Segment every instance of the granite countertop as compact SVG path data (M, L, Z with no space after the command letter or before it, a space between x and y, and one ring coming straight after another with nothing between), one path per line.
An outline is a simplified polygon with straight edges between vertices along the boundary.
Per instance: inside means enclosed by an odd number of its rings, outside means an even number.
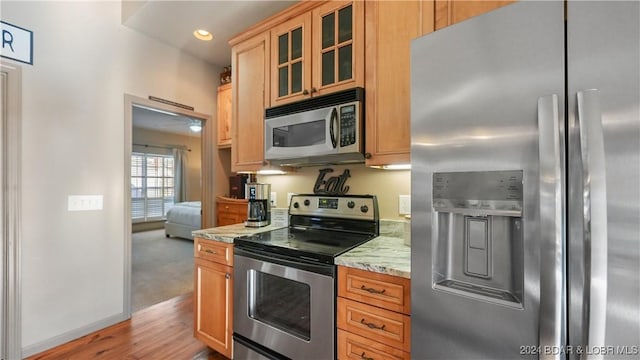
M199 230L193 231L192 236L227 243L233 243L233 239L239 236L256 234L257 233L269 231L277 229L282 227L272 225L256 228L247 227L242 223L223 226Z
M335 259L335 264L380 273L409 278L411 270L411 247L404 244L405 228L404 221L380 220L380 235L364 244L341 255ZM257 228L250 228L241 223L237 224L192 231L193 236L232 244L235 237L274 230L282 227L273 225Z
M335 260L335 264L380 273L407 278L411 278L411 247L404 244L404 221L380 220L380 235L364 244L359 246L352 250L339 256Z

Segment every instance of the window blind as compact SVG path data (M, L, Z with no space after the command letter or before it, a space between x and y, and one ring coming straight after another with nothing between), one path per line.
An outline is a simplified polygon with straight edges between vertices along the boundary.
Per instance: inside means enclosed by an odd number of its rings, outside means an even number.
M142 222L166 219L166 213L174 205L174 160L172 156L167 155L133 152L131 158L131 213L133 222Z

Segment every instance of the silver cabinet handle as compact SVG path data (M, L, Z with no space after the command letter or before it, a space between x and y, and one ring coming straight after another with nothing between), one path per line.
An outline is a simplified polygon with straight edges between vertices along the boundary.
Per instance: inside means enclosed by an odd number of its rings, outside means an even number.
M563 278L564 264L563 207L562 184L562 169L563 149L560 144L560 128L558 96L555 94L538 98L539 159L539 182L540 240L541 244L540 253L540 300L539 319L540 323L539 346L559 346L564 344L565 330L563 326L564 287ZM550 359L555 358L559 359L559 355L545 355L541 354L541 358Z
M583 334L590 346L600 346L605 344L607 292L607 212L604 144L599 92L596 88L577 92L577 120L579 132L581 160L583 175L582 193L583 199L583 214L584 220L583 237L585 253L585 274L583 316L583 328L587 333Z

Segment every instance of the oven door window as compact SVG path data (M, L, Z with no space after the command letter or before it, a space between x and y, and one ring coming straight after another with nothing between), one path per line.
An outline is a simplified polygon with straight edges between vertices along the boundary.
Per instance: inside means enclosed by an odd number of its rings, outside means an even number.
M302 147L325 144L326 140L325 133L326 121L324 119L297 124L282 126L273 128L273 146L286 148L289 147Z
M307 341L310 339L311 288L307 284L250 269L249 274L249 292L248 313L249 317Z

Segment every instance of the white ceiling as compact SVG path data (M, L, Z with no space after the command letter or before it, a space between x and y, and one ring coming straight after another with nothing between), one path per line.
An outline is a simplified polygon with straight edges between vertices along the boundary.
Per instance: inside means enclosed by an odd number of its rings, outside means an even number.
M217 66L223 67L231 64L231 51L228 40L253 25L299 1L270 0L200 1L179 0L175 1L154 0L144 1L130 1L122 0L122 24ZM192 32L197 29L204 29L210 31L214 38L210 41L202 41L195 38Z

